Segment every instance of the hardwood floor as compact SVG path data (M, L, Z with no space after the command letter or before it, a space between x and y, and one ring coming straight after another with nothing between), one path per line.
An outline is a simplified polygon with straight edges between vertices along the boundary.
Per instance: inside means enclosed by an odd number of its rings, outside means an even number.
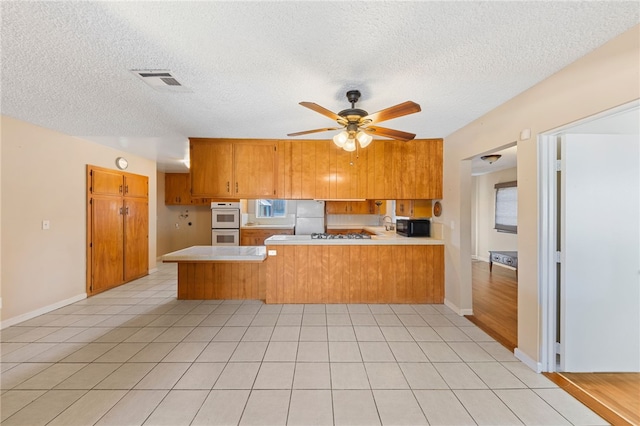
M640 425L640 373L544 373L549 379L613 425Z
M640 425L640 373L546 373L545 375L566 391L613 425ZM472 261L473 315L467 318L511 351L517 346L517 280L515 271L494 264L493 273L489 273L489 263L480 261Z
M517 346L517 284L516 271L494 264L493 272L489 272L489 263L480 261L472 261L472 270L473 316L467 316L468 319L511 351Z

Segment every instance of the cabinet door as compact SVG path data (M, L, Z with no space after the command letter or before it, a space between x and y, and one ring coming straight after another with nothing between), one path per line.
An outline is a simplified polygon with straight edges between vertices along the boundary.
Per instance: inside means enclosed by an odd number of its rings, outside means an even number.
M165 176L165 205L178 205L193 204L190 194L190 178L189 174L183 173L167 173Z
M212 197L227 198L232 197L232 181L233 147L231 142L222 140L196 139L190 139L191 191L193 197Z
M327 199L330 195L330 186L331 179L330 175L331 171L331 145L334 145L332 141L320 140L314 142L315 148L315 193L313 198L318 199Z
M345 201L326 201L325 208L326 214L349 214L350 203Z
M421 200L411 200L412 205L411 209L412 217L419 218L430 218L432 215L432 204L431 200L419 199Z
M415 140L416 154L416 165L415 194L416 199L442 199L443 149L441 139L427 139L425 140Z
M284 143L282 157L284 161L284 174L283 178L284 184L284 194L283 198L290 199L302 199L302 141L288 141Z
M128 281L148 274L148 201L144 200L130 198L124 200L124 280Z
M121 172L93 168L91 171L91 185L90 192L95 195L112 195L119 196L124 194L124 180Z
M374 204L373 200L367 200L365 201L354 201L349 203L350 205L349 214L375 214Z
M410 200L396 200L396 206L395 215L397 216L410 217L411 215L411 209Z
M385 193L393 198L406 199L415 199L415 141L410 141L406 142L393 140L391 141L385 141Z
M316 145L314 141L301 141L301 199L314 199L316 190Z
M117 197L93 197L90 202L91 222L91 257L92 269L90 289L90 293L96 293L123 283L123 243L124 239L123 232L123 215L124 211L121 198Z
M148 177L140 175L128 174L124 174L124 196L131 197L148 198Z
M368 165L368 169L367 196L364 198L375 199L388 199L385 189L385 176L386 168L384 159L385 157L385 140L374 140L366 149L370 149Z
M275 196L276 184L276 158L277 152L275 143L253 142L240 142L233 145L234 173L234 186L232 190L237 198L269 198Z
M354 152L348 152L334 145L331 152L332 172L336 174L334 178L335 186L331 194L331 198L356 198L358 185L357 162L357 154Z

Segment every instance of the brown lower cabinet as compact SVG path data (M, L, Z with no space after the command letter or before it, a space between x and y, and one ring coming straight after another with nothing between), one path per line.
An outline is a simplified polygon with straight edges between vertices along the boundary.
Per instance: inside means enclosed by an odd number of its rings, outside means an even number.
M293 229L250 229L242 228L240 231L240 246L259 246L264 245L264 241L268 238L274 235L293 235Z
M276 255L270 255L266 260L266 303L444 303L444 245L346 245L267 245L268 252L275 251Z
M148 177L87 165L87 295L93 295L148 274Z

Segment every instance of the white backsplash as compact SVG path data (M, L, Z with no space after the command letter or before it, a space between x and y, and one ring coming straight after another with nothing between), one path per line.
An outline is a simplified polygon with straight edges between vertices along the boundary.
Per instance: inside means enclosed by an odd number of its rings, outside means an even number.
M379 215L372 215L354 214L352 215L327 215L326 222L327 227L349 227L356 228L366 226L379 226L381 218Z
M248 223L252 223L256 225L262 224L265 225L289 225L293 226L295 223L295 214L287 214L286 217L276 218L256 218L255 213L241 213L241 227Z

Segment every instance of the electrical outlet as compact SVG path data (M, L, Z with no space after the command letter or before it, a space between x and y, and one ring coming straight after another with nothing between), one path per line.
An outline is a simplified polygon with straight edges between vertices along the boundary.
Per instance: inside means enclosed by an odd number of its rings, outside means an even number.
M49 230L50 228L50 221L48 220L43 220L42 223L42 230Z

